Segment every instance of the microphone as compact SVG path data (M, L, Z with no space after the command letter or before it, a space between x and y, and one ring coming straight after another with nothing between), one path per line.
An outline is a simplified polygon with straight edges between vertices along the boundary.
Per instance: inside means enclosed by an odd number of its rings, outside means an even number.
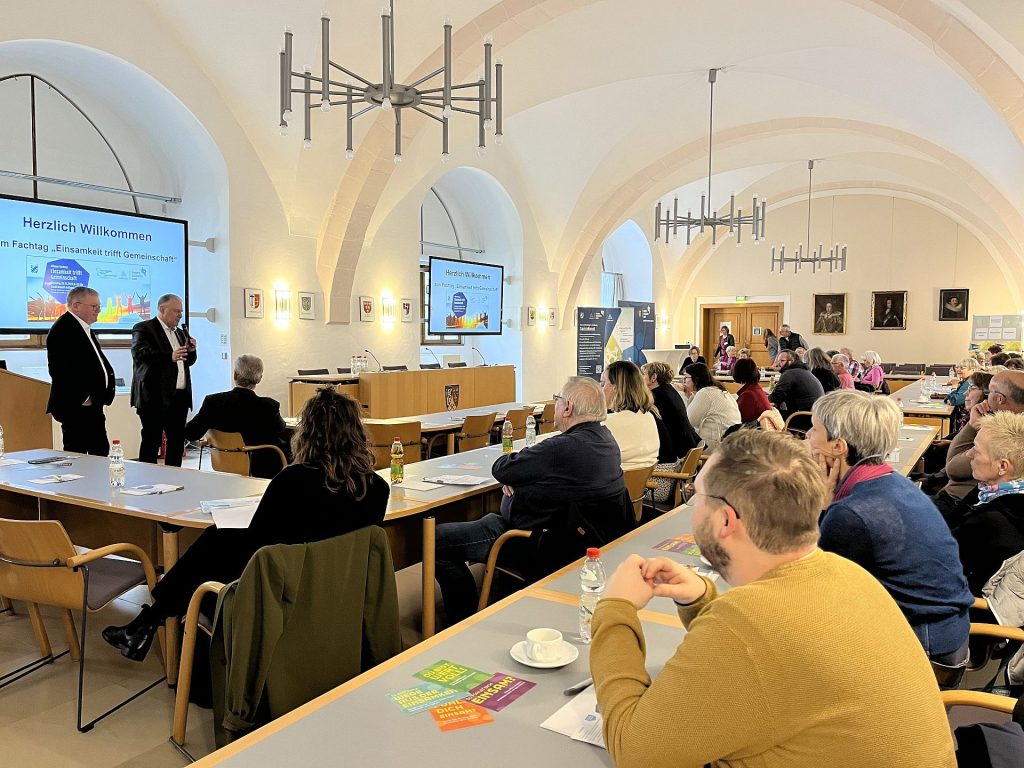
M382 372L383 368L381 364L374 354L368 349L364 349L365 352L370 355L375 362L378 366L378 370Z
M474 347L471 349L476 352L480 357L483 362L483 366L487 366L488 365L484 356L480 351L478 348Z
M440 367L444 367L442 366L441 361L433 350L428 347L424 348L432 355L434 359Z

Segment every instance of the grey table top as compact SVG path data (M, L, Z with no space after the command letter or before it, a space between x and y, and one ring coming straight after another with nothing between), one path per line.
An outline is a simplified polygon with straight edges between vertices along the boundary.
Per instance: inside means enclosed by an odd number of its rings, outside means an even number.
M331 693L313 703L314 708L283 727L268 726L265 739L258 731L243 750L222 758L216 752L201 763L254 768L288 765L388 766L441 764L455 768L475 768L488 761L496 765L520 764L534 768L613 766L607 751L541 728L540 724L569 700L561 690L589 676L589 646L578 644L576 607L523 595L497 605L478 621L469 621L411 649L385 665L386 671L371 670L364 683L341 694ZM408 716L386 697L390 694L420 684L414 673L443 659L491 673L503 672L532 682L537 685L494 716L494 723L445 733L440 732L431 715L426 711ZM535 669L516 663L508 651L531 627L554 627L581 650L578 659L561 669ZM685 632L679 628L644 622L649 671L656 675L675 651Z
M892 393L889 398L902 402L904 412L914 415L920 415L940 417L949 416L954 408L943 400L937 399L929 399L924 402L918 402L923 390L925 380L922 378Z

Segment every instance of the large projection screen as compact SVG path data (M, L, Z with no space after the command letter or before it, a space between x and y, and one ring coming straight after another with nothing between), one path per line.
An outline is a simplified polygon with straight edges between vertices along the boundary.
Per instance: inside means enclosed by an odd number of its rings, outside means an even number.
M428 328L430 334L487 335L499 335L502 331L503 266L431 257L429 266L430 282L430 296Z

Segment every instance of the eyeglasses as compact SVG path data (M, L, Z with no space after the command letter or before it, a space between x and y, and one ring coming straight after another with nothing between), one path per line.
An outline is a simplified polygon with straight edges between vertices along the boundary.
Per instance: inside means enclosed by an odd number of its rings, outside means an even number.
M700 492L698 492L694 495L702 495L714 499L722 501L725 504L733 509L737 519L741 519L740 511L730 502L723 496Z
M1008 396L1004 394L993 389L990 389L988 393L987 397L992 397L997 395L1004 399L1008 399Z
M567 397L559 393L556 393L552 395L553 400L557 403L558 400L563 400L567 405L570 401Z

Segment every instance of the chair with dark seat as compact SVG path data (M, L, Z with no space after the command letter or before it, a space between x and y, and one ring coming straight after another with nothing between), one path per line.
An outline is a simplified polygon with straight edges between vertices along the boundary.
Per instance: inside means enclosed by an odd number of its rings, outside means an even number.
M455 434L456 444L456 452L460 452L489 446L491 431L495 424L496 413L481 415L467 416L464 421L461 430Z
M925 370L925 374L929 376L933 374L937 376L948 376L950 369L954 369L955 365L951 363L949 364L941 364L929 365Z
M437 370L441 368L441 365L438 363L428 363L424 364L420 363L419 368L422 370Z
M897 366L896 362L881 362L880 365L884 373L888 374L894 372Z
M51 520L16 520L0 519L0 593L10 600L25 600L41 658L1 676L0 689L67 654L78 665L77 729L81 732L90 731L95 724L163 681L163 676L87 723L82 722L88 615L101 609L126 592L144 584L151 590L156 585L156 575L150 559L140 547L127 543L113 544L79 554L60 522ZM69 649L57 654L53 654L38 605L59 607ZM80 635L76 630L72 611L81 611ZM164 635L161 627L157 635L163 651Z
M351 374L351 371L352 372L350 367L337 367L337 370L336 368L338 374Z
M367 434L370 448L375 460L375 469L389 468L391 460L390 453L394 438L398 437L404 449L404 464L422 461L422 427L419 421L404 422L378 423L364 422L364 427Z
M455 362L448 362L448 368L458 368L467 367L467 363L463 361L459 361Z
M405 371L409 370L405 364L401 365L382 366L382 371L388 372L401 371Z
M281 463L280 468L287 466L287 458L279 446L270 444L246 445L240 432L223 432L210 429L201 443L199 464L202 465L202 448L210 447L211 463L215 471L230 473L246 476L252 476L251 467L252 454L258 451L262 451L277 455Z
M320 368L316 369L298 369L298 375L302 376L323 375L329 375L330 371L326 368Z
M903 363L896 366L893 373L900 374L920 375L925 371L925 363Z
M787 416L784 426L784 430L802 438L811 428L811 411L797 411Z
M537 434L543 434L555 431L554 422L554 402L549 402L545 404L542 414L537 418Z

